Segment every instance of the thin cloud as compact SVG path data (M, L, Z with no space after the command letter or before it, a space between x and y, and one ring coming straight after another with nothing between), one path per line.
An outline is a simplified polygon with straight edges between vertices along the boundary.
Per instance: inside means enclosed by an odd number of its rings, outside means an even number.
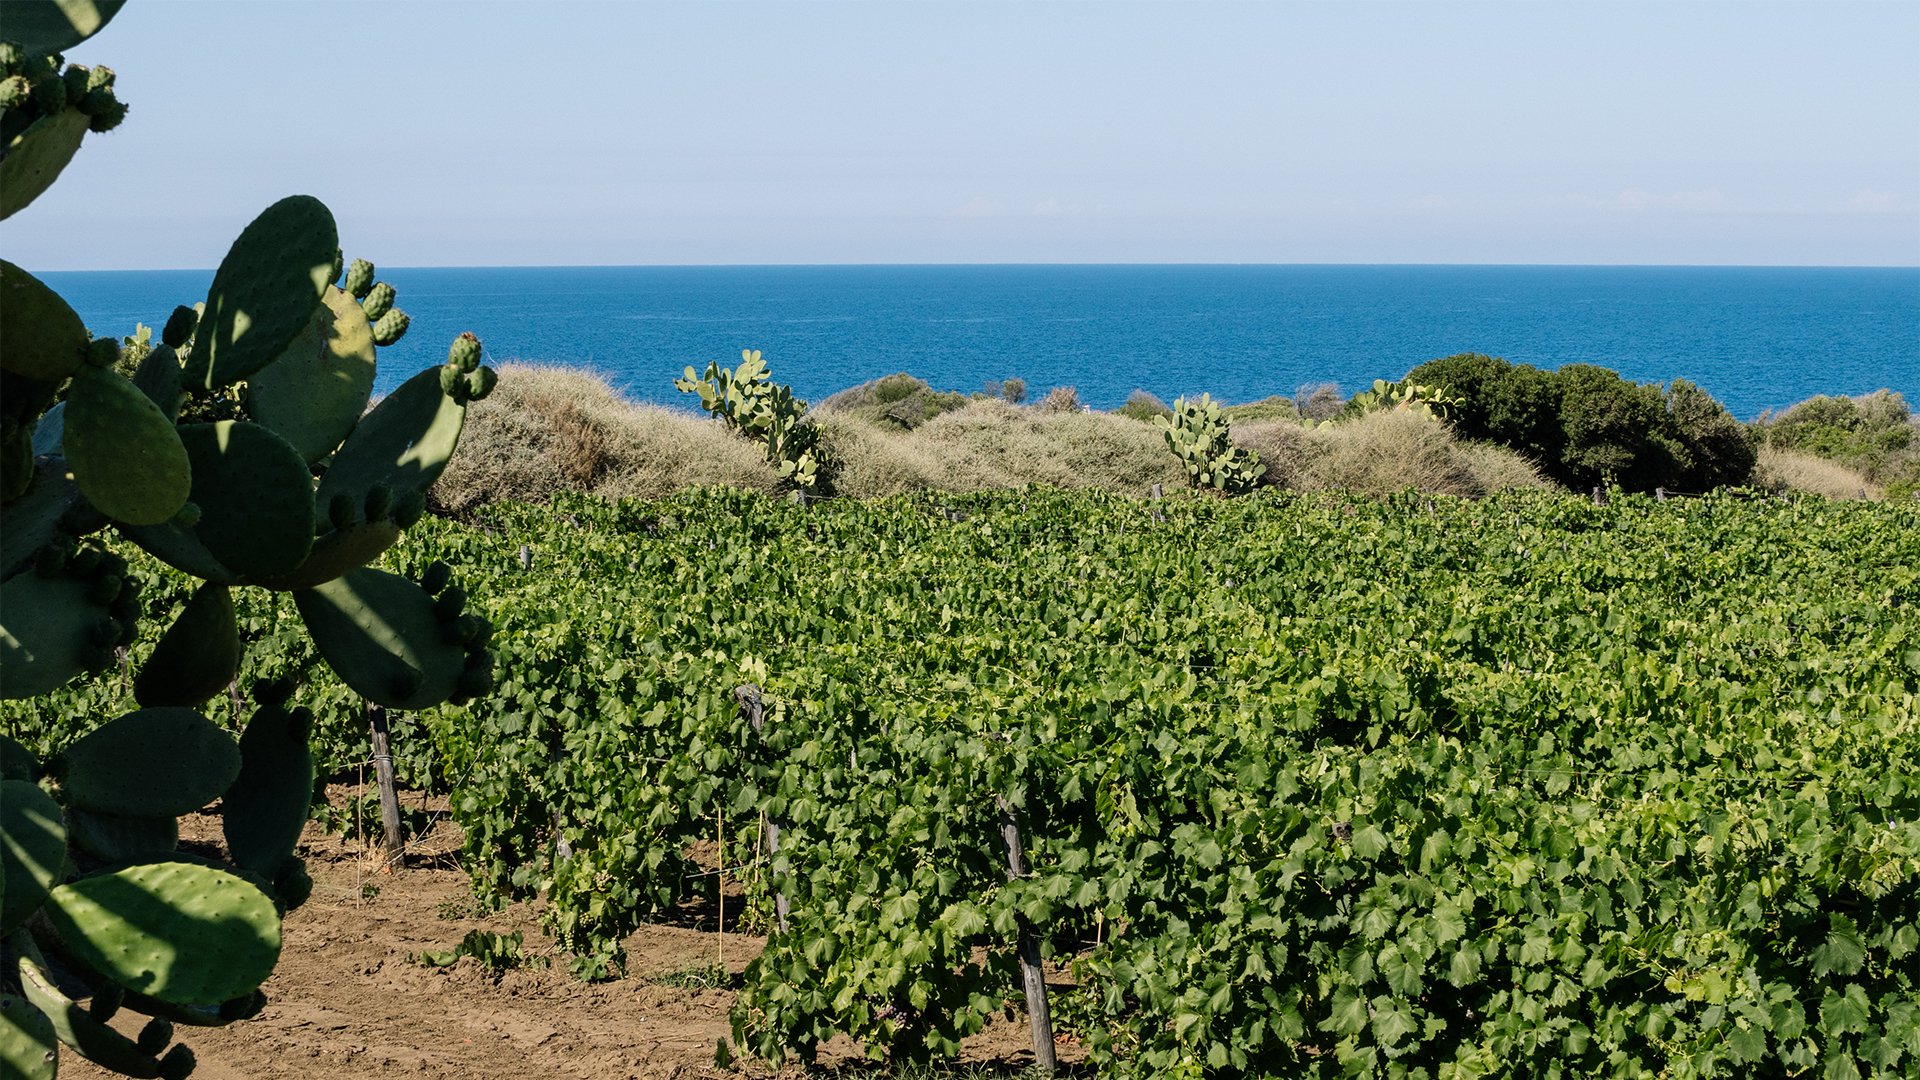
M949 211L949 216L961 218L982 218L998 216L1005 210L999 202L977 195Z

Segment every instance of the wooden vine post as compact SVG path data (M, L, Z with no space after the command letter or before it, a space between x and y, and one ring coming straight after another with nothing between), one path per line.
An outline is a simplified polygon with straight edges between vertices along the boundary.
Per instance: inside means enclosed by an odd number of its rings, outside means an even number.
M1036 1065L1045 1073L1052 1073L1056 1067L1055 1049L1037 933L1024 916L1017 916L1018 936L1017 948L1028 1009ZM1008 879L1010 883L1026 876L1027 870L1023 847L1013 806L1003 795L995 800L1002 817L1001 832L1007 855Z
M743 684L735 689L734 696L742 718L746 719L756 734L764 737L765 709L760 690L751 684ZM780 847L781 830L778 823L768 818L762 818L762 832L770 871ZM784 892L775 892L775 904L778 929L783 933L788 929L789 901Z
M404 834L398 799L395 772L391 755L386 709L379 705L368 702L367 711L371 733L372 753L380 804L383 833L383 848L388 866L399 864L404 858Z

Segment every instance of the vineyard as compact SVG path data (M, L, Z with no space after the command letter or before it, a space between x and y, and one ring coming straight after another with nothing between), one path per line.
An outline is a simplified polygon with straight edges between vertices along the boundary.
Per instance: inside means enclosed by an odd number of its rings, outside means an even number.
M384 558L388 569L419 577L432 555L459 562L472 609L493 621L499 690L488 700L392 717L403 781L449 792L476 893L488 902L544 896L547 927L585 979L619 975L621 936L684 900L720 889L689 849L718 840L722 874L742 886L768 948L749 968L733 1015L735 1051L805 1058L837 1032L898 1060L948 1054L991 1015L1023 1008L1020 942L1030 939L1072 978L1050 1001L1055 1029L1077 1036L1105 1076L1911 1076L1920 1041L1920 504L1615 497L1608 506L1539 492L1466 500L1282 495L1152 500L1048 491L795 503L717 489L663 501L490 507L468 524L425 520ZM239 615L252 678L298 675L324 758L350 769L369 754L359 702L317 661L284 596L247 594ZM125 711L125 681L105 679L0 713L37 752L73 738L55 718ZM188 583L138 561L155 614L178 607ZM1025 873L1009 877L1008 828L1024 843Z

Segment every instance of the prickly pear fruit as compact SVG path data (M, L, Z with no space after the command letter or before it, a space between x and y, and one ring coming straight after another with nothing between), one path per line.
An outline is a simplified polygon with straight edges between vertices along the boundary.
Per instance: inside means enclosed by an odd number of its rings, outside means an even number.
M193 307L182 305L176 307L169 317L162 331L162 341L168 347L177 350L185 346L194 335L200 315Z
M184 371L183 382L193 390L213 390L247 378L277 358L308 323L325 292L339 240L331 211L311 196L291 196L268 207L241 234L217 269Z
M493 390L497 383L497 373L491 367L482 367L468 374L466 385L466 395L469 401L477 401L485 399Z
M442 393L457 400L464 399L466 375L456 366L450 364L442 366L439 370L439 382Z
M224 689L237 672L241 654L236 618L228 586L214 582L201 584L160 640L135 679L134 691L137 702L144 707L169 706L197 707Z
M312 893L313 882L305 868L303 860L296 856L285 861L274 879L274 891L281 902L283 910L293 910L306 902Z
M376 483L369 488L365 496L364 509L366 521L377 522L385 519L392 506L393 494L392 490L383 484Z
M150 1020L143 1028L136 1040L136 1048L143 1053L156 1054L163 1050L172 1042L174 1031L172 1023L164 1018L157 1017Z
M90 502L109 518L135 525L157 525L170 519L187 500L192 486L191 464L177 429L159 405L126 379L109 370L89 366L74 374L65 411L64 448L74 478Z
M347 268L342 286L343 290L357 300L365 299L374 285L375 267L371 262L363 259L355 259Z
M463 649L444 643L432 598L410 580L378 570L362 567L315 588L294 593L296 605L320 654L348 686L368 700L393 708L414 710L440 703L451 697L466 660Z
M463 332L450 346L447 363L463 372L472 372L479 366L483 350L480 340L470 332Z
M18 109L27 103L31 90L32 83L22 75L14 74L0 81L0 109L13 110Z
M397 343L404 335L410 323L409 317L397 307L385 313L373 326L372 331L375 344L383 348Z
M70 376L80 366L91 338L79 316L51 289L30 274L4 259L0 259L0 322L6 327L4 344L0 344L0 368L29 379L46 382L57 382Z
M0 782L0 934L10 932L38 910L66 865L67 835L59 805L33 782L10 778Z
M395 497L390 519L398 529L410 529L421 518L425 511L426 499L424 492L416 488L402 492Z
M356 506L353 498L349 493L340 492L333 495L328 502L328 520L334 530L344 530L351 527L356 521Z
M49 764L61 780L71 807L124 817L175 817L205 807L230 787L241 766L240 754L232 736L190 708L163 707L139 710L116 719L82 737Z
M102 90L89 93L83 103L82 114L88 118L87 130L97 134L111 131L124 122L129 107L113 97L111 91Z
M227 871L190 862L161 862L128 867L111 873L93 875L53 889L44 909L71 954L89 967L132 990L167 1003L183 1005L215 1005L251 992L270 974L280 952L280 924L272 902L258 887Z
M432 596L437 596L448 587L451 580L451 567L443 561L435 560L426 567L420 579L420 584L423 590Z
M257 708L239 742L242 765L240 774L223 799L223 828L231 858L238 866L262 875L275 874L294 852L308 813L314 782L314 762L309 746L313 714L304 708L287 709L279 704Z
M396 290L387 282L379 282L373 286L361 304L364 313L368 320L376 323L392 309L396 298Z

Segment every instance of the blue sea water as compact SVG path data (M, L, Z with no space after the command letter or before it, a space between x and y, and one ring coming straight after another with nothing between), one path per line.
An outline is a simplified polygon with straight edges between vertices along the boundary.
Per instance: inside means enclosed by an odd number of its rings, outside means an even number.
M1035 397L1054 385L1071 385L1094 408L1114 408L1136 387L1166 398L1206 391L1226 401L1246 401L1333 381L1349 393L1436 357L1472 350L1551 369L1572 361L1600 364L1642 383L1693 380L1746 420L1813 395L1895 389L1920 405L1920 268L1561 267L1557 266L1021 266L385 268L413 322L407 338L383 354L381 392L412 371L443 360L447 343L463 329L479 333L492 360L589 366L634 399L684 404L670 383L686 365L735 364L743 347L762 350L776 377L810 400L891 372L910 371L942 389L977 390L988 380L1022 377ZM45 273L97 334L130 333L136 321L159 327L175 305L204 298L211 270Z

